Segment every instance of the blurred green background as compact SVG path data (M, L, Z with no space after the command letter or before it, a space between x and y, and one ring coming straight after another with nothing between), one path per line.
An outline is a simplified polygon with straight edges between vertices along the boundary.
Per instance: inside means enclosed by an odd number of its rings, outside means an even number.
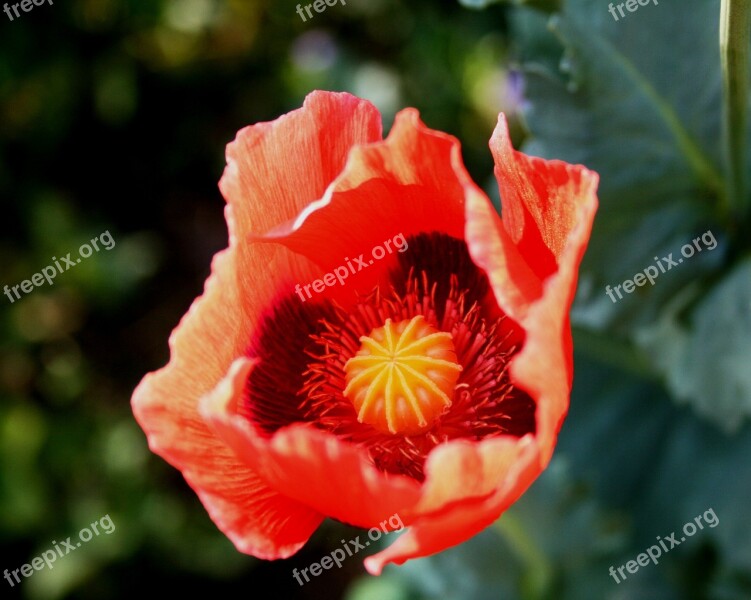
M348 0L303 23L288 0L72 0L39 6L11 21L0 12L0 285L14 285L107 230L115 244L14 303L0 295L0 569L15 569L108 513L117 531L99 537L13 588L1 578L2 596L40 599L129 597L155 585L172 592L268 598L345 598L352 600L618 599L751 598L751 368L751 220L728 193L722 149L718 30L719 0L661 0L616 23L601 0L537 3L543 10L466 0L467 7L448 0ZM602 176L601 205L575 306L576 374L572 405L553 463L533 487L498 523L464 545L372 578L365 576L360 555L300 588L292 574L361 532L329 521L299 554L285 561L265 562L241 554L220 534L178 472L150 453L129 408L130 393L143 375L168 361L167 337L204 285L212 255L227 244L222 199L216 187L224 166L224 148L239 128L296 109L312 89L346 90L371 100L382 110L386 132L399 108L415 105L428 125L458 136L470 174L497 201L487 143L500 110L510 115L515 142L531 153L587 164ZM604 295L604 285L620 283L709 229L720 244L615 305ZM720 521L618 585L608 573L711 507Z

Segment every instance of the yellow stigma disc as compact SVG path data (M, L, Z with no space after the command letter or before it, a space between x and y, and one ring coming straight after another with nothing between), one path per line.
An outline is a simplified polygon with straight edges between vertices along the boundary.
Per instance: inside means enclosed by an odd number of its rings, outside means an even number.
M457 362L457 357L451 334L439 331L427 323L422 314L395 324L388 318L383 326L360 338L361 348L345 365L346 383L344 394L354 405L359 421L370 425L384 433L408 435L420 433L430 428L434 421L446 411L452 402L453 391L462 368Z

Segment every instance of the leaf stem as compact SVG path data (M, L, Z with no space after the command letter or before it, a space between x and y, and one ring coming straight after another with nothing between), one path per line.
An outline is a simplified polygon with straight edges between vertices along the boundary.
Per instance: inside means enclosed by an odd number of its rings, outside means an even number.
M743 219L748 213L745 174L749 77L749 58L750 46L749 35L751 28L751 0L722 0L720 20L720 46L723 81L724 143L728 173L730 210L736 212L736 217Z
M530 597L539 598L544 596L550 588L554 574L552 565L546 556L528 534L522 524L512 511L508 511L494 524L494 528L499 532L519 559L524 563L525 569L524 586Z
M547 13L559 12L561 9L561 0L518 0L516 2Z
M580 327L573 327L574 347L584 355L601 363L615 367L643 379L651 381L659 381L659 376L650 362L640 350L625 339L620 339L611 335Z

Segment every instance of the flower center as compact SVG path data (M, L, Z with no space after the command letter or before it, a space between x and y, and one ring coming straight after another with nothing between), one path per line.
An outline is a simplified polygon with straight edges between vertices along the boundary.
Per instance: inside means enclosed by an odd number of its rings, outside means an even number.
M369 336L360 336L361 347L357 354L345 363L346 385L343 393L354 405L359 422L368 424L383 433L410 435L425 431L451 406L453 391L462 368L457 362L457 357L451 333L440 331L428 323L421 314L395 324L388 318L383 326L373 329Z

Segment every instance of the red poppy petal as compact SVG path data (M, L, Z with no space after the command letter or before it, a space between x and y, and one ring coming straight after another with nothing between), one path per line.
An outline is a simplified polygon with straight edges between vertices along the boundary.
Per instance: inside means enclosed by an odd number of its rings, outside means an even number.
M228 149L228 164L220 185L229 205L226 211L230 235L230 248L215 257L204 295L196 300L170 338L171 358L169 365L143 379L131 400L136 418L148 436L150 448L183 472L217 524L242 550L267 558L291 555L308 537L323 517L319 513L270 489L251 468L236 459L229 448L206 426L197 411L198 399L219 384L233 360L245 352L258 317L274 297L284 280L295 281L306 269L306 262L282 247L247 243L245 239L253 229L259 233L296 215L309 202L321 196L330 182L339 174L353 145L381 139L380 114L370 103L347 94L316 92L307 97L304 107L271 123L265 123L243 129Z
M449 461L439 453L430 465L433 491L422 499L420 506L428 510L449 502L446 508L422 517L411 515L413 521L409 531L383 552L366 560L367 569L376 575L389 562L401 563L410 558L425 556L464 541L497 519L527 488L549 462L562 421L567 411L572 377L572 353L569 312L577 282L578 268L589 238L597 206L596 189L598 178L596 174L580 167L528 157L512 149L505 120L501 115L492 143L503 206L503 220L497 217L482 193L469 193L467 205L467 242L473 261L486 271L500 307L520 324L526 335L522 350L511 360L511 381L537 401L537 431L534 438L486 440L477 444L477 448L494 448L487 442L507 444L504 456L499 448L488 454L474 454L470 448L452 448ZM455 500L454 481L477 493L496 485L494 492L485 499ZM461 464L470 472L461 474Z
M452 136L426 128L415 109L405 109L397 115L394 126L386 140L353 149L343 172L321 200L310 205L293 222L270 233L266 240L278 242L316 262L324 273L342 264L344 257L354 257L363 252L369 255L371 248L400 233L408 236L423 232L443 232L459 239L463 238L464 220L465 185L473 185L462 162L459 142ZM366 289L374 283L364 272L363 277L353 283L360 289Z
M487 438L479 442L458 440L436 446L430 453L426 461L425 470L426 476L420 501L413 509L415 514L423 516L445 510L457 503L472 501L487 497L494 493L505 479L514 463L509 458L516 456L515 446L523 447L529 444L533 437L528 435L521 438L508 436Z
M243 461L256 470L279 492L343 522L365 527L371 527L407 507L414 505L419 495L420 485L410 477L383 474L370 463L364 450L340 440L336 436L303 424L297 424L280 429L270 438L261 434L242 413L243 390L253 363L247 359L239 359L232 367L228 376L217 389L202 400L201 409L205 419Z
M475 264L484 270L495 293L499 306L503 307L506 314L516 320L525 314L530 302L542 295L542 284L539 278L530 268L507 232L496 210L484 193L470 192L468 196L467 207L466 243Z
M352 147L382 139L380 114L372 104L349 94L315 91L307 96L303 107L289 113L270 123L261 123L244 128L227 148L227 165L219 185L228 204L226 212L231 244L238 252L238 278L248 320L252 322L270 302L281 286L291 290L297 282L310 281L319 274L309 261L283 248L254 243L265 233L297 216L306 206L323 196L330 183L342 172Z
M404 534L383 551L365 559L365 567L373 575L379 575L387 563L403 564L408 559L428 556L465 541L491 524L524 492L539 474L540 468L537 447L530 438L515 439L504 438L495 440L488 449L496 454L494 464L503 466L507 473L495 492L487 498L467 501L452 506L450 510L415 520Z
M215 447L210 449L212 456L207 462L207 467L196 476L189 470L184 471L186 479L196 492L216 525L235 545L239 551L264 559L286 558L294 554L303 546L325 517L316 511L273 490L250 469L239 461L224 448L220 451ZM213 471L215 479L212 483L210 475Z
M573 242L570 238L573 230L584 218L583 210L595 210L597 202L595 193L599 179L597 174L581 166L573 165L557 160L549 160L528 156L515 150L512 145L505 116L501 114L489 145L495 161L495 173L498 181L502 203L503 225L529 267L542 281L561 266L562 252ZM588 234L583 241L585 247L589 238Z
M552 455L560 428L568 410L573 373L573 346L571 336L569 311L576 286L579 265L588 241L597 202L593 193L592 202L582 206L582 219L571 232L569 243L561 254L558 273L545 282L545 289L542 299L532 305L521 323L527 333L525 346L512 363L510 370L512 381L537 400L537 434L540 446L542 465L546 466Z
M550 161L528 156L513 149L505 119L501 114L491 142L502 199L503 225L516 244L527 265L543 280L543 293L539 300L530 304L525 314L519 315L519 321L527 335L524 347L511 364L512 381L537 400L537 434L540 441L543 465L547 465L554 448L558 432L567 411L573 374L573 356L569 312L576 289L579 265L586 249L598 203L596 192L599 179L597 174L582 167L555 160ZM518 307L505 307L499 294L499 304L513 316Z
M216 274L208 280L204 296L196 302L169 341L174 355L168 366L145 377L133 394L132 404L135 416L147 435L150 448L182 472L187 481L197 493L217 526L243 551L264 558L286 557L296 552L309 537L323 518L319 513L274 491L250 468L236 459L230 449L209 430L197 411L197 396L212 378L221 378L223 363L232 353L232 337L214 338L205 335L206 330L229 331L237 324L237 313L231 309L238 304L231 294L233 287L219 285ZM228 250L215 257L213 268L215 274L232 271L233 257Z
M286 114L272 122L255 124L239 131L235 139L227 148L227 166L220 182L220 188L232 210L236 228L232 233L241 239L248 235L260 235L294 218L310 203L322 197L330 184L342 172L352 146L382 140L381 115L371 103L346 93L315 91L306 97L303 107Z

